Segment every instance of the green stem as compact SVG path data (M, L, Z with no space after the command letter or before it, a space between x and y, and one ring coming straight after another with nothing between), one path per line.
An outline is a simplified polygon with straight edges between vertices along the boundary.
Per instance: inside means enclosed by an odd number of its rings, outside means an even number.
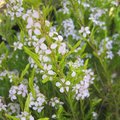
M67 95L67 100L70 106L71 112L72 112L73 120L77 120L76 114L73 108L74 108L72 103L72 99L71 99L70 95L65 94Z
M80 107L82 115L82 120L85 120L84 109L84 104L82 100L80 100Z

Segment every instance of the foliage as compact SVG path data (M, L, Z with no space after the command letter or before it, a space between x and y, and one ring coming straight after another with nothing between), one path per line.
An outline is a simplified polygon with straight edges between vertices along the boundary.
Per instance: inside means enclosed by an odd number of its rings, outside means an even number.
M119 33L120 25L120 17L119 2L112 0L56 0L5 0L7 1L2 0L0 7L0 81L0 120L77 120L119 120L120 116L120 78L119 74L120 62L120 37Z

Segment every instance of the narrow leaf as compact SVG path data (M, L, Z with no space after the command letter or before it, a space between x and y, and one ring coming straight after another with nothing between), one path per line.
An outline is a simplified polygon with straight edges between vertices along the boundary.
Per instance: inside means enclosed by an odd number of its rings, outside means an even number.
M23 78L27 72L29 68L30 65L28 63L25 68L22 72L20 78L20 83L23 79Z
M34 77L35 69L33 69L32 72L31 77L29 79L29 86L31 91L34 98L36 97L36 94L34 88Z
M29 48L25 47L24 48L25 52L31 57L38 66L39 68L43 69L43 68L38 58L38 55L31 51Z
M27 101L26 99L24 111L28 112L29 114L29 110L30 98L30 94L28 94Z

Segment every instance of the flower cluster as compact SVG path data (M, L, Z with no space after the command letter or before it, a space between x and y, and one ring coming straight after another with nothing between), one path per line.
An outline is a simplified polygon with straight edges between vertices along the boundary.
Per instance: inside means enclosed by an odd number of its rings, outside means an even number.
M44 106L44 105L46 102L45 96L41 93L40 94L39 88L36 84L34 87L36 93L36 97L34 98L32 93L30 93L30 102L29 107L38 112L39 113L43 110Z
M69 14L70 12L68 6L70 4L69 1L64 0L60 3L62 4L62 8L57 12L62 12L64 14Z
M73 67L75 69L79 68L79 67L84 65L84 60L79 57L78 57L75 62L71 62L70 60L69 65L69 66Z
M99 48L98 55L100 55L105 52L106 52L106 57L107 59L111 59L115 56L114 55L112 51L113 45L113 41L111 40L107 37L108 38L103 39L100 44Z
M87 37L88 34L89 36L90 32L89 27L83 27L83 25L79 31L79 33L83 35L83 37Z
M9 103L7 106L7 113L11 115L16 114L17 116L20 112L20 105L17 103Z
M29 112L23 111L25 112L20 112L22 113L17 116L15 116L21 120L35 120L33 116L28 113Z
M114 64L119 61L120 53L120 48L119 41L120 37L119 33L120 25L119 26L120 20L118 15L119 11L118 3L113 0L103 1L100 4L99 0L92 1L86 0L58 0L56 5L54 4L54 0L50 2L49 0L6 0L6 7L4 11L5 15L0 13L0 42L4 40L4 44L0 44L1 47L0 52L0 95L5 96L4 101L1 96L0 99L0 119L6 119L31 120L47 119L59 119L63 120L70 119L108 119L102 112L97 110L97 108L101 108L107 104L110 105L110 110L105 109L108 116L112 110L113 105L110 103L111 101L109 96L117 96L118 92L115 91L120 87L119 82L115 79L119 79L119 68L120 64ZM118 97L113 103L116 103L115 107L120 106ZM108 118L113 119L111 116L119 116L119 113L113 114ZM14 26L18 26L19 31L15 30ZM94 84L95 75L96 77L95 85L91 86ZM84 114L88 114L89 115L84 118ZM4 93L5 87L8 87L5 92ZM101 95L96 96L96 92ZM109 30L112 26L114 29ZM115 73L111 75L108 73ZM113 92L106 92L113 90ZM0 11L4 8L0 8ZM99 116L96 114L99 113ZM102 105L101 101L102 98Z
M62 22L62 24L64 29L63 34L67 39L70 35L71 37L72 35L73 39L77 40L81 38L77 35L77 31L75 29L74 23L72 19L70 18L65 20Z
M51 98L49 104L51 106L56 108L56 110L58 105L63 105L64 103L60 101L57 97L53 97L55 98Z
M89 19L90 20L95 24L93 25L99 26L104 29L105 29L105 22L99 19L105 14L106 14L107 10L105 10L98 8L94 7L96 8L91 8L91 13Z
M67 93L69 91L69 87L71 83L69 82L71 81L66 81L65 79L61 79L60 82L56 82L56 86L60 88L60 92L63 93L66 91Z
M23 44L22 43L18 41L19 42L15 42L13 43L14 47L14 50L18 50L17 49L21 50L23 46Z
M94 76L94 74L92 70L90 69L86 70L84 70L85 76L84 76L82 81L80 81L80 83L75 85L73 88L73 91L75 91L75 96L76 100L84 99L88 97L89 97L90 93L89 95L89 90L88 89L91 84L93 84Z
M49 35L55 42L51 44L50 48L52 49L50 50L54 50L57 49L59 54L64 55L68 52L67 46L65 42L63 41L63 37L56 32L49 32Z
M26 97L27 93L28 93L27 86L23 84L18 85L20 86L12 86L9 91L9 96L11 100L12 101L13 101L17 99L17 95L21 95L22 97Z
M41 26L40 22L38 20L40 16L39 12L35 10L30 10L32 9L28 10L27 9L26 15L25 13L22 17L24 21L25 20L27 23L26 28L28 32L29 37L34 40L35 39L37 38L35 37L41 34L40 30ZM28 45L31 45L30 41L29 43L28 41Z
M9 71L5 70L1 72L0 75L0 80L3 80L3 76L4 78L7 74L8 72Z
M7 15L11 15L10 16L13 21L15 17L21 17L23 13L24 8L22 6L23 2L22 4L22 0L9 0L9 3L8 1L6 5L7 9Z
M5 105L1 96L0 97L0 113L2 111L6 111L6 106L7 108L6 103Z

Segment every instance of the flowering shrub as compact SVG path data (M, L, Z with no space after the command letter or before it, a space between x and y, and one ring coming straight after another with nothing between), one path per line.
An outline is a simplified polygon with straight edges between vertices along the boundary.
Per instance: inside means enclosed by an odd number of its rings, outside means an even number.
M51 0L1 0L0 7L0 42L0 96L0 120L114 120L118 120L120 117L120 90L119 92L120 84L119 80L120 78L119 74L120 62L120 41L119 28L120 30L119 2L112 0L108 0L104 1L100 0L94 0L90 1L86 0L57 0L59 1Z

